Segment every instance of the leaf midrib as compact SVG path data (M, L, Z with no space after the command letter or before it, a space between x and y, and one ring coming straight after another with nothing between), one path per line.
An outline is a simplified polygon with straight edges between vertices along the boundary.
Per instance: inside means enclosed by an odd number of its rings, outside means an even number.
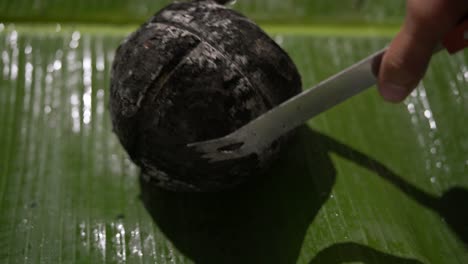
M356 37L390 37L396 34L399 27L395 25L373 25L364 23L360 24L341 25L333 24L283 24L261 23L258 25L268 33L274 35L285 35L289 36L293 35L306 36L333 36ZM110 36L125 36L139 27L139 24L127 24L123 25L105 24L93 24L79 23L75 24L69 23L64 24L56 23L35 23L25 22L23 23L10 23L4 24L4 29L0 30L0 34L14 30L18 32L33 35L41 35L54 33L57 34L68 34L75 31L78 31L92 35L95 34Z

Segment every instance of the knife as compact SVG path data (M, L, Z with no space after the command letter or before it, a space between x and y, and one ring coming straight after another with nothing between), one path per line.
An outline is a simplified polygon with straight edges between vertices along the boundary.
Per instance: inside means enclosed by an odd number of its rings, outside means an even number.
M388 48L384 48L338 73L282 103L263 114L235 131L223 137L189 144L187 146L194 149L204 158L212 162L242 158L255 153L259 154L274 141L281 136L304 123L311 118L366 90L376 84L378 70L381 60ZM444 38L444 42L433 52L436 53L445 47L449 53L453 54L468 47L468 18L460 24Z

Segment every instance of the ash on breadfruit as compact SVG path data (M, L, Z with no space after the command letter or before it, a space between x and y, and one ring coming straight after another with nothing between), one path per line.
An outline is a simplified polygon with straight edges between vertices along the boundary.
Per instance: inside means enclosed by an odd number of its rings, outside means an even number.
M112 69L110 101L110 111L114 131L131 158L141 169L144 176L161 187L176 191L217 191L235 186L253 177L268 166L286 140L286 136L281 138L260 154L241 159L210 163L185 145L189 143L221 137L235 130L301 91L301 79L294 64L286 53L252 21L237 12L217 3L226 1L205 0L170 4L161 10L127 38L117 49Z

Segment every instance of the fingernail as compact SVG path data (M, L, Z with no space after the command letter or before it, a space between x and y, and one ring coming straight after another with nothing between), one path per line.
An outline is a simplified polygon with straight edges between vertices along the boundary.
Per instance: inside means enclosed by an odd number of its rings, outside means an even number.
M407 95L407 91L406 87L397 84L391 83L384 83L379 89L382 96L386 101L395 102L401 102Z

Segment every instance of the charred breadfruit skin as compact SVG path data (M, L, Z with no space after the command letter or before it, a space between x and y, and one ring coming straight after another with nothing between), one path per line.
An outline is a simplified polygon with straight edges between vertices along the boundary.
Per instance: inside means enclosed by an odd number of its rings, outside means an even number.
M268 166L286 140L285 136L278 140L262 153L242 159L212 163L201 158L199 154L186 147L188 143L221 137L239 128L263 113L301 91L301 79L294 64L286 53L254 23L240 14L214 1L207 0L171 4L160 11L125 40L117 50L112 69L110 103L111 117L114 131L131 158L141 169L144 176L163 188L175 191L216 191L237 186Z

